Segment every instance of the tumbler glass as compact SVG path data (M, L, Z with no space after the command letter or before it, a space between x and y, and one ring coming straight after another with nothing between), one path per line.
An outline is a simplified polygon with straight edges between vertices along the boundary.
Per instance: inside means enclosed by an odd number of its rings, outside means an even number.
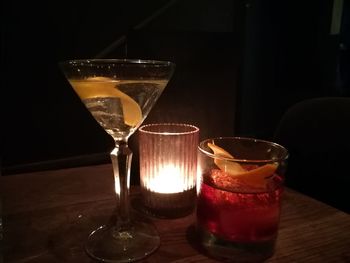
M199 145L198 166L200 176L198 186L197 211L196 210L197 219L196 223L199 240L206 253L217 258L233 260L237 262L255 262L263 260L273 255L279 225L283 187L284 175L288 153L284 147L275 143L251 138L229 137L223 137L204 140Z

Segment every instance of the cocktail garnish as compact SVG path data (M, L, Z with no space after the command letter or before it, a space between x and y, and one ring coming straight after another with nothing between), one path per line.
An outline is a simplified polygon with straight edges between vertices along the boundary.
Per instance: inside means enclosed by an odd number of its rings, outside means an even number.
M82 80L69 79L69 81L75 91L82 100L86 99L97 98L115 97L120 99L122 105L124 120L125 124L134 127L140 123L142 119L142 112L140 107L134 99L129 96L118 89L118 82L112 79L105 77L93 77Z
M236 162L226 161L228 160L223 160L216 158L215 157L214 162L221 170L229 173L233 175L238 173L242 173L246 171L241 165ZM220 156L221 157L234 159L234 157L228 152L222 148L214 144L210 143L208 143L208 147L211 148L214 153L214 155Z
M267 164L250 170L246 170L243 166L238 163L233 161L216 158L214 158L214 162L220 169L222 171L232 176L241 182L248 185L253 187L264 188L266 187L266 179L274 174L278 166L278 163ZM230 158L235 159L232 155L225 150L218 146L210 143L208 143L208 147L212 149L215 155L219 157Z

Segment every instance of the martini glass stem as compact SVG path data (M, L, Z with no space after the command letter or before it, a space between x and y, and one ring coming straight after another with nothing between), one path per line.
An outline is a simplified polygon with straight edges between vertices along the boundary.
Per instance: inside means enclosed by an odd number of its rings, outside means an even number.
M112 162L113 168L115 185L116 201L116 221L115 226L117 231L123 231L129 229L130 217L130 204L129 200L130 178L130 172L132 156L132 152L128 146L127 141L116 141L116 145L110 154Z

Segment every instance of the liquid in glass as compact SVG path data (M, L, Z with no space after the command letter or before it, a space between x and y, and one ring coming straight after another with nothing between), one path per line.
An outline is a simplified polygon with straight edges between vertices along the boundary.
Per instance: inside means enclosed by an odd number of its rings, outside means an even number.
M202 163L202 173L200 177L197 204L197 229L201 243L206 253L217 258L224 259L231 259L237 262L258 262L267 258L273 255L279 226L281 207L281 200L283 189L283 176L279 175L276 162L266 163L257 165L248 163L240 164L238 168L242 168L242 172L236 174L231 170L236 169L230 161L226 161L225 166L217 160L212 161L213 158L203 155L199 158ZM258 179L260 175L263 180ZM216 163L209 164L211 161Z

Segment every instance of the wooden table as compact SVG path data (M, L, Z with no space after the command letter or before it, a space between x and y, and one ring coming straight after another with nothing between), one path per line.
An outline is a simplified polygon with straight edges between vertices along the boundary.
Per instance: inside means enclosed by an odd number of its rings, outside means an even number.
M83 249L83 243L89 231L107 220L113 210L114 204L112 169L110 165L93 166L23 174L1 177L2 214L3 218L3 238L2 242L4 262L94 262L85 253ZM284 197L283 208L279 236L275 255L266 262L350 262L350 215L342 212L287 188ZM194 214L183 218L167 220L151 218L160 233L161 239L161 247L153 254L142 262L217 262L199 253L191 239L194 220ZM133 205L137 204L137 190L133 190Z

